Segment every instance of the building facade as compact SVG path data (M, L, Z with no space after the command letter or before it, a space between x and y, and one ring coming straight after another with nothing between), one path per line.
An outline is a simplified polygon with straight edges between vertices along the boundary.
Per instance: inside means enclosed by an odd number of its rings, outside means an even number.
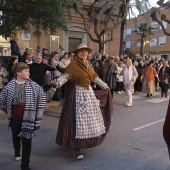
M146 39L144 43L144 55L147 55L156 57L156 56L160 58L163 57L165 58L170 57L170 36L166 36L163 32L162 27L156 22L154 20L153 22L151 17L150 17L148 22L144 16L138 16L136 19L136 23L139 27L140 23L149 23L152 29L152 31L153 35L150 35L149 38ZM124 32L124 50L128 50L134 53L139 56L140 47L139 36L134 32L133 32L135 29L135 24L134 19L132 19L127 22L127 25ZM169 20L170 18L170 9L162 8L161 7L157 13L157 15L159 18L160 20L161 14L165 14ZM167 32L170 32L170 25L166 23L168 22L163 22L165 28Z
M99 47L98 43L96 43L92 42L85 31L84 32L83 26L84 26L82 18L72 9L71 12L71 20L68 20L67 23L68 30L67 31L59 30L56 34L52 35L46 35L43 33L41 37L35 37L30 33L26 33L22 32L18 33L18 37L19 39L18 44L22 53L23 53L25 48L29 48L32 52L33 56L35 53L35 51L38 45L39 46L42 48L48 48L50 53L53 51L58 51L61 55L65 52L70 52L76 49L77 45L81 43L85 43L88 46L93 49L92 54L91 52L92 55L99 51ZM118 34L119 30L119 28L118 28L114 30L113 37L113 41L105 44L104 53L105 54L114 55L118 55L119 52L120 34ZM92 0L84 0L84 5L86 5L86 7L92 3ZM102 29L102 24L99 24L98 27L99 30ZM105 33L104 38L106 38L110 35L106 34ZM91 27L92 31L93 29L93 24Z

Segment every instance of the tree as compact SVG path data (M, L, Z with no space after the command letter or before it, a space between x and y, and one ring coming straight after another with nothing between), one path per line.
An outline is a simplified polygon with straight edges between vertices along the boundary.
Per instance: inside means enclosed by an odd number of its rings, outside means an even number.
M150 5L149 0L133 0L132 2L131 0L128 6L126 16L122 22L121 24L120 31L120 44L119 55L122 55L123 53L123 39L124 31L126 24L126 23L129 17L131 20L132 16L133 18L136 17L136 13L138 13L138 15L145 15L147 19L148 18L149 18L148 12Z
M2 13L2 15L0 15L0 35L4 35L9 36L12 34L16 34L17 31L22 30L27 31L36 30L32 33L37 36L40 36L43 31L47 34L50 33L54 33L59 29L67 29L66 24L66 16L69 16L69 10L71 5L73 5L74 0L64 0L66 1L60 0L12 0L1 0L0 3L0 10Z
M99 44L99 51L102 55L104 51L104 44L113 40L113 30L119 26L126 16L126 13L128 5L130 0L94 0L94 1L91 5L87 6L83 6L83 1L80 5L83 8L79 8L79 3L75 3L74 6L75 11L80 15L83 20L84 25L84 29L88 35L91 40L92 41ZM104 36L107 32L110 36L110 38L105 40ZM99 29L99 26L102 26L102 29ZM93 29L91 29L91 28L93 24ZM95 37L93 34L94 31Z
M166 32L168 31L166 30L162 21L167 22L169 24L170 24L170 20L168 19L167 18L165 14L161 14L161 16L159 20L157 16L157 11L160 9L154 9L154 11L151 15L153 21L155 21L161 26L163 31L165 35L170 36L170 32ZM161 7L165 7L170 8L170 1L165 3L164 0L160 0L156 2L158 3L157 4Z
M141 45L140 50L140 56L143 56L144 52L144 43L148 40L146 39L150 39L149 36L152 35L153 35L152 28L150 26L149 27L147 23L142 23L138 26L138 30L133 31L138 35L140 36L138 41L139 41Z

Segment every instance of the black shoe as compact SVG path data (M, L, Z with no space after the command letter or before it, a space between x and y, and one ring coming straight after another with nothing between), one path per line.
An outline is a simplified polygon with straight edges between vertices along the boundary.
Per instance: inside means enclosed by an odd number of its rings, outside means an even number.
M150 97L152 97L152 94L150 94Z
M74 149L74 153L77 159L80 160L84 159L84 155L81 153L80 149Z

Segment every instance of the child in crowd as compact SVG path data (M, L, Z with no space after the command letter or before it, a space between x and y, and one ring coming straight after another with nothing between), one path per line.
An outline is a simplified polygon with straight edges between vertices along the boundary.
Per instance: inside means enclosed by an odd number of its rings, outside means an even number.
M165 96L167 99L169 86L168 79L168 77L164 77L163 80L163 82L161 84L161 98Z
M21 170L31 170L29 166L31 151L32 139L33 135L39 132L40 127L40 123L42 118L46 102L46 100L50 100L53 96L55 92L55 87L51 88L48 92L44 92L41 86L29 79L29 66L25 63L18 63L13 66L14 77L4 88L0 94L0 108L8 114L9 121L10 121L9 125L12 131L12 137L14 149L14 156L17 161L21 160ZM20 153L21 143L22 139L22 154Z

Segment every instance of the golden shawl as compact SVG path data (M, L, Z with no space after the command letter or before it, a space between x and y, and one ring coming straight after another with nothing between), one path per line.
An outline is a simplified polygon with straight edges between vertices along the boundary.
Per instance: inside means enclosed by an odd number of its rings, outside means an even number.
M89 60L85 60L81 59L78 57L76 57L68 66L66 69L65 73L70 75L69 84L70 85L72 86L79 85L85 88L85 89L89 89L89 86L93 80L94 80L98 77L97 72L96 74L92 66L92 65Z

